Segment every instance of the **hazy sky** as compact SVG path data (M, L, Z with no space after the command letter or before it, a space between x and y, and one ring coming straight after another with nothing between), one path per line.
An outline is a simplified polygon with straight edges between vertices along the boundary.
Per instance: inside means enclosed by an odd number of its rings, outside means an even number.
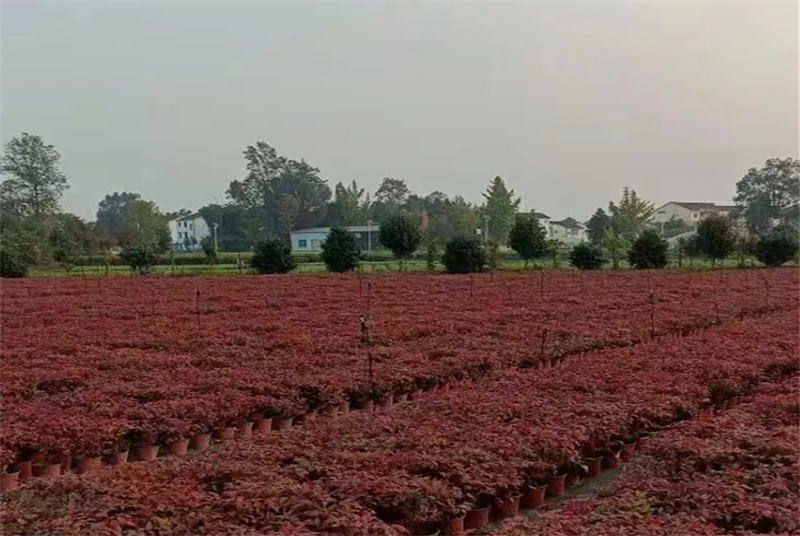
M12 2L2 2L2 142L24 131L37 134L60 149L73 188L64 196L63 208L92 219L100 197L116 190L137 191L166 211L224 201L228 182L243 175L242 149L256 141L265 140L287 156L309 160L332 184L353 179L374 191L383 176L403 177L417 194L437 190L478 202L489 180L499 173L522 196L524 205L560 218L569 215L584 219L629 185L657 203L672 200L730 202L736 180L769 157L798 155L798 7L796 2L493 2L405 3L319 2L315 3L219 2Z

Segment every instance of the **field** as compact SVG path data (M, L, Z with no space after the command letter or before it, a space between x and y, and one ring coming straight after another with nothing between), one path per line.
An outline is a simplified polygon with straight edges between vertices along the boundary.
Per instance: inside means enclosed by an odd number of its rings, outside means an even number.
M735 416L755 404L775 404L776 392L797 394L798 349L797 331L800 282L795 269L757 270L574 273L570 272L453 276L427 274L344 276L81 278L18 280L2 284L2 464L7 467L2 522L6 534L306 534L459 534L461 518L474 527L481 508L494 505L497 517L513 514L517 505L538 506L545 492L551 496L631 457L636 442L644 449L614 485L637 498L644 475L668 474L677 441L699 459L725 449L695 441L756 434L771 413L760 409L747 418ZM619 529L625 506L603 496L566 501L563 508L501 527L506 533L584 534L568 527L588 524L576 503L610 509L608 532ZM797 465L788 468L793 483L757 497L781 514L753 524L775 533L795 531L784 513L786 500L799 499ZM687 534L686 515L679 513L658 534ZM735 518L737 503L720 501L706 507ZM759 389L769 394L721 412ZM722 461L706 461L709 479ZM729 484L725 479L708 483L709 490ZM55 477L65 470L82 473Z

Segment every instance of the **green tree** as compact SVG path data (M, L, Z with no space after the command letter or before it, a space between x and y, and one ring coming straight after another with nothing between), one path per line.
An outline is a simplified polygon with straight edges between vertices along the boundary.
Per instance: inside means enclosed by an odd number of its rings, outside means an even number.
M334 272L347 272L355 269L359 266L360 249L354 236L341 227L335 226L330 229L325 241L321 245L322 250L321 257L328 270Z
M641 234L633 243L628 254L628 260L631 266L638 269L642 269L665 268L668 262L668 244L654 229L646 229Z
M406 203L410 194L410 191L404 180L390 177L385 177L382 181L374 196L375 200L371 207L372 217L379 223L381 223L397 214Z
M286 235L295 228L317 225L326 217L331 192L325 181L319 177L319 169L312 166L303 160L297 161L278 155L276 150L265 142L258 142L253 146L248 146L244 152L247 174L243 180L231 181L227 194L234 204L250 210L259 223L258 227L279 234Z
M502 177L496 176L483 195L485 202L481 210L482 217L489 217L488 226L489 230L487 239L499 241L504 244L508 240L510 231L515 222L517 213L521 202L521 198L515 198L515 190L508 190Z
M81 256L90 253L92 248L92 238L86 224L78 217L72 214L58 214L51 217L49 237L48 238L50 250L53 260L60 265L68 272L78 263Z
M404 214L399 214L388 219L380 226L379 237L380 243L392 251L394 256L401 262L408 258L416 251L420 244L422 239L422 232L418 220L410 215Z
M619 261L626 253L630 247L630 242L625 238L617 234L613 227L608 229L604 232L602 245L608 254L612 262L612 269L619 269Z
M569 254L570 264L574 267L581 270L594 270L601 269L604 263L603 251L597 246L591 243L580 243L573 247Z
M61 170L61 155L53 145L46 145L39 136L23 133L20 137L12 138L5 146L4 154L0 158L0 174L10 176L0 184L0 207L3 211L25 216L39 217L57 212L59 207L59 201L64 191L69 188L68 179Z
M40 254L38 250L41 244L41 240L30 218L23 218L18 215L2 212L0 216L1 223L0 232L0 277L26 277L30 266L35 264Z
M525 262L525 269L527 269L529 260L541 257L545 254L546 244L546 231L536 218L530 215L519 215L516 220L508 235L509 246L521 256Z
M638 196L635 190L624 187L622 196L620 200L619 204L609 203L609 209L616 234L628 240L632 240L639 235L651 218L654 211L654 204L643 199Z
M487 256L485 251L478 238L471 236L457 236L448 241L442 259L443 264L449 273L474 273L481 272L487 264Z
M495 240L491 240L486 243L487 268L493 272L501 269L505 259L505 255L500 246L501 246L499 242Z
M549 239L545 241L544 254L551 259L552 267L557 269L559 256L563 251L565 246L562 242L557 239Z
M736 236L733 228L732 221L728 217L716 214L710 214L702 219L699 223L697 229L697 244L702 254L711 260L713 268L717 261L728 257L734 250L736 246Z
M439 243L434 237L426 233L424 240L426 264L428 271L432 272L436 270L437 263L439 260Z
M354 179L347 187L340 182L334 187L334 200L329 204L327 216L327 221L329 225L339 225L343 226L362 225L370 218L370 210L371 202L368 194L365 193L365 189L358 187L357 183Z
M296 268L297 264L291 253L291 246L283 240L279 238L268 238L257 245L251 263L258 273L263 274L281 274L290 272Z
M252 209L233 204L223 205L213 204L199 208L199 213L211 230L216 222L219 226L217 230L218 246L220 251L233 252L242 252L249 251L258 244L267 230Z
M607 229L612 227L612 219L602 208L598 208L594 214L587 223L587 234L591 243L595 245L600 245L602 242L604 233Z
M695 228L692 224L680 219L673 215L670 219L661 225L661 234L662 238L671 238L695 230Z
M106 196L99 202L96 217L97 224L111 240L115 243L119 240L123 225L124 218L130 209L132 203L141 199L140 194L132 192L115 192Z
M760 239L755 248L755 253L758 260L767 266L772 267L778 267L792 260L797 256L799 247L797 229L786 226L777 228L768 235Z
M119 255L128 261L132 268L144 273L152 266L153 261L157 262L157 255L170 249L171 241L166 219L159 211L155 203L150 201L136 200L131 203L128 211L124 217L119 241L124 251Z
M763 234L770 230L774 220L796 225L798 221L800 201L800 161L791 157L786 159L772 158L767 160L761 169L751 168L747 173L736 185L737 194L734 199L740 215L744 217L754 232Z

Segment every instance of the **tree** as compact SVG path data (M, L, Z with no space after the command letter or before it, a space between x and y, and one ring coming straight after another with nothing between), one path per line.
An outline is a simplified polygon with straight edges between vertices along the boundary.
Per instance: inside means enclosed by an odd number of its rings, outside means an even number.
M249 251L258 244L266 229L253 210L235 204L221 205L213 204L199 208L199 213L206 223L209 229L213 229L214 223L219 224L217 231L218 246L221 251L236 252L242 252Z
M61 155L53 145L46 145L39 136L23 133L21 137L13 138L6 144L4 153L0 160L0 174L11 176L0 184L0 201L2 210L21 215L38 217L56 212L59 207L59 201L64 191L69 188L68 180L60 168Z
M630 242L623 237L618 235L613 227L608 229L604 232L602 245L611 259L613 269L618 269L620 260L630 247Z
M290 272L296 268L297 264L291 253L291 246L286 242L279 238L268 238L257 245L251 264L259 274L281 274Z
M15 214L1 213L2 223L0 238L0 277L26 277L30 266L35 264L38 254L37 249L40 243L40 239L28 220L20 217Z
M680 219L673 215L670 219L661 225L661 234L662 238L671 238L695 230L695 228L692 224Z
M601 269L604 263L604 258L602 250L596 245L589 243L580 243L573 247L569 254L570 264L576 268L582 270L594 270Z
M107 195L99 202L96 217L97 224L113 242L118 242L122 229L124 218L129 211L132 203L141 199L140 194L132 192L114 192L113 194Z
M170 247L170 236L166 219L159 211L155 203L142 200L137 200L130 203L129 209L123 220L120 236L120 241L123 251L120 256L128 261L132 268L144 273L157 261L157 254L167 251Z
M365 189L358 187L357 183L354 179L349 186L345 186L341 182L337 183L334 189L334 199L329 205L327 215L327 221L329 225L336 225L347 226L364 224L370 217L370 208L371 202L368 194L365 194Z
M426 233L424 241L425 249L425 257L427 269L432 272L436 270L436 265L439 260L439 245L436 239L429 234Z
M372 206L372 214L376 221L380 223L397 214L401 208L409 199L410 191L404 180L386 177L382 181L375 195L375 201Z
M716 261L727 257L734 251L736 244L736 236L733 229L732 222L728 217L717 214L710 214L700 221L697 228L697 244L702 254L710 259L713 267L716 263Z
M772 267L778 267L794 259L798 253L800 247L796 229L787 226L777 228L768 235L759 240L755 248L755 253L758 260L767 266Z
M486 243L485 249L487 261L486 263L489 270L493 272L501 269L506 256L501 250L499 241L491 240Z
M634 190L624 187L622 196L619 204L609 203L609 211L611 214L612 224L617 235L628 240L633 240L641 232L645 225L651 218L654 211L654 204L640 198Z
M641 234L633 243L628 255L628 260L631 266L638 269L645 269L662 268L666 267L668 260L667 254L668 250L668 243L658 235L656 231L652 229L646 229Z
M347 272L355 269L359 266L360 249L354 236L341 227L335 226L330 229L325 241L321 245L322 250L321 257L328 270L335 272Z
M517 217L515 222L508 235L509 246L521 256L524 260L526 269L530 260L541 257L545 254L546 240L546 231L536 218L530 215L522 215Z
M753 231L762 234L767 232L773 227L773 220L797 225L800 205L800 161L790 157L785 159L769 158L761 169L751 168L747 173L736 185L737 194L734 199L738 209L738 214L744 217Z
M297 161L278 155L276 150L265 142L258 142L253 146L248 146L244 152L247 174L243 180L231 181L227 194L234 204L250 210L259 222L259 226L276 234L288 235L294 228L317 225L323 221L327 213L327 203L331 196L331 192L325 181L319 177L319 169L312 166L303 160Z
M497 175L483 194L486 201L481 210L482 216L489 218L489 230L487 240L497 240L504 243L508 240L510 230L514 224L521 201L520 197L515 199L514 190L508 190L504 180Z
M587 234L591 243L595 245L600 245L602 242L605 230L612 227L612 219L602 208L598 208L594 214L587 223Z
M50 232L48 240L53 260L59 264L68 272L79 262L80 256L91 251L92 239L86 224L78 217L72 214L58 214L51 217Z
M387 220L380 226L379 237L380 243L392 251L394 256L402 262L413 254L419 246L422 239L422 233L418 221L409 215L405 214L400 214Z
M486 253L478 238L473 236L457 236L447 242L442 261L446 269L450 273L472 273L481 272L487 264L487 258Z
M551 259L552 267L557 269L558 265L558 258L564 248L564 244L560 240L553 238L555 239L549 239L545 241L545 245L544 254Z

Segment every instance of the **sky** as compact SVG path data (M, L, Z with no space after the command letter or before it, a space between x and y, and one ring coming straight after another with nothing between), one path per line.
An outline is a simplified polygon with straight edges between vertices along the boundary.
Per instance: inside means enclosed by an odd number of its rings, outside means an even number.
M93 220L99 199L113 191L135 191L167 211L225 202L229 181L244 177L243 149L264 140L281 154L315 164L330 183L354 180L372 192L385 176L405 179L413 192L423 195L437 190L478 203L491 178L500 174L522 198L524 207L556 217L572 216L584 220L628 186L659 205L670 200L730 203L738 179L770 157L798 156L798 2L601 2L120 2L2 1L2 81L0 135L4 143L23 132L35 133L60 150L71 187L61 202L64 209Z

